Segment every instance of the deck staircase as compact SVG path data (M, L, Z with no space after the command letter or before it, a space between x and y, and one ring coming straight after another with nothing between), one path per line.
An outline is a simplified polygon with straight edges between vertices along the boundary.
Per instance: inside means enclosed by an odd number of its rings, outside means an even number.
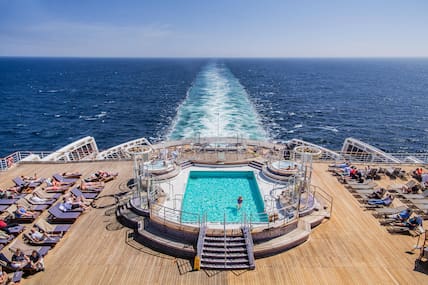
M134 229L138 227L138 222L144 218L132 211L132 208L130 204L130 201L126 202L128 203L118 205L115 212L117 220L122 224L127 227Z
M244 227L241 235L226 235L222 236L216 235L210 235L205 232L205 229L201 229L198 242L198 255L200 255L201 269L218 270L237 270L254 269L255 267L253 248L253 244L250 232L248 228Z
M188 160L184 160L186 161L179 162L181 163L179 164L181 168L181 169L185 169L192 166L193 164L194 163Z
M260 161L253 160L249 162L248 165L249 166L256 169L261 170L262 170L262 168L264 164L265 163L258 162Z

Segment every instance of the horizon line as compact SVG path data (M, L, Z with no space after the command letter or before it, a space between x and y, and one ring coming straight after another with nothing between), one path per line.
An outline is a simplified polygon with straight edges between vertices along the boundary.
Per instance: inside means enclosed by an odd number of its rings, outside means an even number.
M12 55L0 55L0 58L25 58L66 59L428 59L428 55L418 56L282 56L264 56L266 57L260 56L254 57L226 56L222 57L218 56L155 56L54 56Z

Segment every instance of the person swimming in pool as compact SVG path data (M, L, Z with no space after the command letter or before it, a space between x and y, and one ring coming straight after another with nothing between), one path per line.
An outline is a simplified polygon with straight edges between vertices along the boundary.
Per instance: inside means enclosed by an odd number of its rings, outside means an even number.
M241 209L243 201L243 200L242 196L239 196L237 200L237 208L240 209Z

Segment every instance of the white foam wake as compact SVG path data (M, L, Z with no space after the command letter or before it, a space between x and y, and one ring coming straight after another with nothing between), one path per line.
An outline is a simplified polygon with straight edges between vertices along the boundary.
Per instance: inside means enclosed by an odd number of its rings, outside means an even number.
M239 81L230 71L227 67L222 64L216 63L210 63L202 69L194 81L193 86L189 89L187 98L180 106L169 135L169 139L178 139L195 137L199 135L203 137L212 136L241 136L254 139L265 139L267 135L261 124L260 119L244 88Z

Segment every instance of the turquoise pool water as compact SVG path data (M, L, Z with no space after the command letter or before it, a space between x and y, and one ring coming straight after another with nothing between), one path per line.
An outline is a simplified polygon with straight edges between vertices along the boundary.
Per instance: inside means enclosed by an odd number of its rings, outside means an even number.
M202 214L207 213L207 222L223 222L224 217L224 213L226 213L227 222L233 222L240 223L243 214L252 215L252 222L266 222L269 218L265 215L257 215L264 211L264 204L256 180L252 171L191 171L188 180L182 204L182 209L184 212L181 218L183 222L197 222L197 216L187 213L197 213ZM237 200L239 196L243 196L243 201L241 209L237 209Z

